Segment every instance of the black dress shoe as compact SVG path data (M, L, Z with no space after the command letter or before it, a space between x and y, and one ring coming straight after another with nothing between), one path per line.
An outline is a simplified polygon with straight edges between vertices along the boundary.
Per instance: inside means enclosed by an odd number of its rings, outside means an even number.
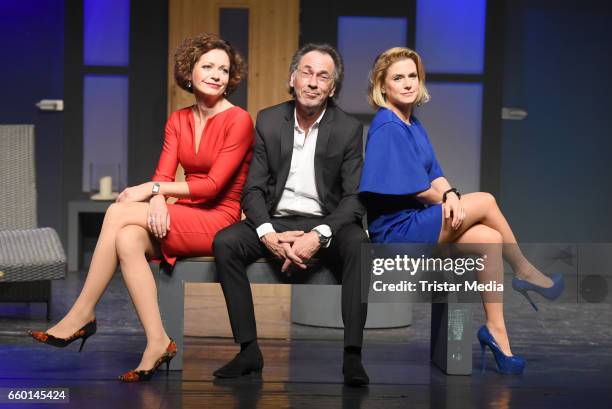
M345 353L344 356L343 370L344 380L344 384L351 386L363 386L369 384L369 378L362 364L361 360L361 356L358 354L349 354Z
M264 364L263 357L258 347L254 345L254 348L248 348L237 354L232 360L222 367L213 372L213 375L220 378L236 378L254 372L261 372Z

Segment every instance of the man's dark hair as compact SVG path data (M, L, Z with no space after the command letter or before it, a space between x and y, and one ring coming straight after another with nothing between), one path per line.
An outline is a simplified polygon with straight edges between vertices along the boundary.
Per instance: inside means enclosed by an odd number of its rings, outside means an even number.
M344 69L342 57L335 48L328 44L320 44L308 43L300 48L293 56L291 62L289 70L289 77L296 71L301 60L306 54L312 51L316 51L324 54L328 54L332 59L334 63L334 70L333 77L335 88L334 96L330 99L334 99L339 95L341 88L344 73ZM290 94L295 98L295 93L294 88L288 85L288 89Z

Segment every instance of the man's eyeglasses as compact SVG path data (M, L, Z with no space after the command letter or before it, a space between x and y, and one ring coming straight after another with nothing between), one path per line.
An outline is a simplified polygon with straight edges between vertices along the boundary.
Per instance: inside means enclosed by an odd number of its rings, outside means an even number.
M302 79L306 80L310 80L314 75L316 78L317 82L323 84L328 84L332 79L330 75L326 73L319 74L315 76L315 74L311 71L305 70L299 70L298 73Z

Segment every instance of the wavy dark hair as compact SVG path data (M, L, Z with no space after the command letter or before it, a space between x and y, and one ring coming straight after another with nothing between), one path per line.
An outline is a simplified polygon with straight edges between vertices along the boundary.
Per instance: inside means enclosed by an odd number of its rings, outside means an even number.
M192 88L188 86L193 69L195 65L202 55L214 49L219 49L225 51L229 58L230 63L229 72L229 81L226 89L227 95L231 94L246 75L246 64L240 54L232 47L230 43L215 34L209 33L201 33L194 37L186 38L176 50L174 54L174 77L177 85L185 91L193 93Z

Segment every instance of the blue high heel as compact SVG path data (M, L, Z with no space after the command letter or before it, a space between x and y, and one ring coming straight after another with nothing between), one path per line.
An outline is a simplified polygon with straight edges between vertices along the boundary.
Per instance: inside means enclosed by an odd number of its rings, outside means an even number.
M534 291L536 292L545 298L552 301L560 297L564 290L565 286L564 279L562 274L557 273L550 276L554 284L550 287L544 287L538 286L525 280L523 280L513 277L512 284L513 289L523 295L530 303L537 312L538 308L529 295L527 291Z
M485 325L482 325L478 331L477 335L481 348L481 370L484 371L486 366L485 351L486 345L490 348L494 356L497 366L498 372L504 374L520 374L523 372L526 362L524 358L515 355L511 356L504 355L499 346Z

